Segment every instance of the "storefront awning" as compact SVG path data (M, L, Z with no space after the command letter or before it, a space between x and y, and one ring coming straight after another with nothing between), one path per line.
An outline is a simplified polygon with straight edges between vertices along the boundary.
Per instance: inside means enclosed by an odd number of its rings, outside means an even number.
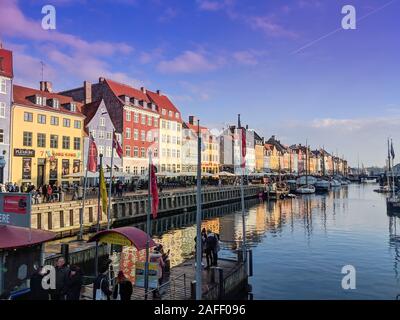
M124 246L135 246L138 250L142 250L146 248L146 243L149 237L145 232L137 228L133 227L121 227L113 229L101 231L96 234L90 238L88 242L92 242L96 241L104 243L121 245ZM158 245L150 238L150 242L149 246L152 247Z
M52 232L35 229L23 228L22 227L10 226L0 226L0 250L8 249L12 249L31 246L35 245L54 239L56 235Z

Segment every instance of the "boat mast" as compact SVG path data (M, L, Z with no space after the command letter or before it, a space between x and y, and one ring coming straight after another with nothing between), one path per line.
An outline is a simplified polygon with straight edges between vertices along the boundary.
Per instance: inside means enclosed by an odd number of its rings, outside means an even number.
M387 177L387 185L389 189L390 187L390 180L389 176L391 169L390 152L389 142L389 138L387 139L388 155L388 170L386 175Z
M306 184L308 187L308 142L306 139Z

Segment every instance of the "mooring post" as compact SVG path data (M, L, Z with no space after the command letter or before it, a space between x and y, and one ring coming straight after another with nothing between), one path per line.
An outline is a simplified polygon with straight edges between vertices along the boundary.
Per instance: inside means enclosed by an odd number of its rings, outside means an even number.
M251 248L249 251L248 249L248 254L249 272L248 276L253 276L253 254Z
M219 284L218 282L219 290L219 299L223 299L224 295L224 284L223 269L218 267L215 269L218 269L219 273Z
M196 300L196 280L193 280L191 283L191 300Z

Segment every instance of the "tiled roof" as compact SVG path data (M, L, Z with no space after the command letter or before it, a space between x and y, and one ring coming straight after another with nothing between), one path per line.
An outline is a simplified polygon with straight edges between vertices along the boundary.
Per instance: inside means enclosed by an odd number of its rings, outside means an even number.
M71 97L61 95L56 93L52 93L35 89L25 87L17 85L13 85L13 98L14 104L22 105L28 107L36 108L48 111L58 112L67 114L72 115L80 116L85 117L81 112L82 104L78 102L73 101ZM46 98L47 100L55 98L59 100L60 106L58 110L50 106L44 106L36 104L28 98L33 96L38 95ZM72 102L76 102L77 111L73 112L65 108L63 104L71 103Z
M150 101L146 94L145 94L140 90L127 85L109 79L105 79L105 81L117 97L124 95L128 96L131 98L135 98L139 100L139 101L143 101L150 102Z
M4 49L0 48L0 76L8 77L9 78L13 78L13 56L11 51Z
M151 91L147 89L147 94L151 101L157 105L158 106L158 110L161 117L177 121L182 122L181 114L177 108L166 95L159 94ZM162 109L166 109L168 111L172 111L174 116L170 117L168 116L168 112L166 116L162 114ZM176 118L175 114L179 112L179 118Z
M82 113L86 116L85 121L85 127L87 126L95 115L102 101L103 100L99 100L82 106Z

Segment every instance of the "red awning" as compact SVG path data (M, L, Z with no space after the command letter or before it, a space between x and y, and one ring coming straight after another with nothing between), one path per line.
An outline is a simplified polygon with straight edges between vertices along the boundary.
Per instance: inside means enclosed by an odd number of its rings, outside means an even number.
M54 239L56 235L52 232L35 229L23 228L22 227L10 226L0 226L0 249L12 249L31 246L35 245Z
M148 237L147 233L135 227L131 227L122 227L109 230L100 231L92 237L90 238L88 242L92 242L97 241L107 243L111 243L125 245L135 246L138 250L142 250L146 248L146 244ZM150 237L150 247L153 247L157 245Z

